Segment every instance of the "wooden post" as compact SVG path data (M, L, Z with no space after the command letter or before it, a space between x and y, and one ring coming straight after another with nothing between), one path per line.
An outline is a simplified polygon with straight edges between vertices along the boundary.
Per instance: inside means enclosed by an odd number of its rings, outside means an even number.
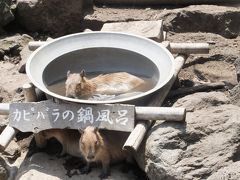
M9 103L0 103L0 115L8 115L9 113Z
M207 43L170 43L170 49L171 53L176 54L204 54L208 54L209 52L209 44Z
M175 70L174 74L172 78L168 83L167 85L160 89L158 93L153 97L151 102L148 104L151 106L161 106L161 105L166 97L179 73L185 62L187 58L187 56L185 55L178 55L175 59L175 65L174 63ZM150 121L146 122L138 122L134 129L129 136L123 147L123 149L125 149L137 151L137 150L141 143L149 127L151 126L152 122Z
M34 51L35 50L41 46L46 44L48 42L44 41L32 41L28 43L28 47L30 51Z
M185 119L186 113L186 109L184 108L163 107L140 107L136 106L135 109L136 116L136 120L159 120L176 121L184 121Z
M35 91L35 87L30 83L27 83L23 85L23 89L25 100L25 102L36 102L37 100L37 96Z
M8 125L3 131L0 136L0 151L3 151L8 145L15 136L18 131L18 130ZM33 85L29 83L27 83L23 85L23 90L26 102L33 102L37 100L36 95L35 89ZM4 107L5 108L2 112L8 113L6 112L9 111L9 104L7 105L1 105L0 107Z
M4 151L4 150L15 136L18 131L10 126L8 124L3 131L0 136L0 151Z

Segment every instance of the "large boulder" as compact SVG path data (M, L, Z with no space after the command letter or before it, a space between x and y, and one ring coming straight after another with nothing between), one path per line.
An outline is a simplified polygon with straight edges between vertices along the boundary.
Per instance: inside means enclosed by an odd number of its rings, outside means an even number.
M180 8L175 8L155 9L147 8L143 10L135 8L129 10L129 8L114 9L110 8L100 8L98 7L94 9L94 13L85 17L86 22L89 27L90 25L92 30L100 30L104 23L113 22L120 22L145 20L163 20L164 30L167 31L171 31L180 33L189 32L197 32L195 33L204 32L215 33L227 38L236 38L240 33L239 19L240 17L240 8L238 7L227 6L207 5L193 5L188 7Z
M193 5L186 8L169 11L162 13L158 16L163 18L165 23L164 22L166 31L183 32L210 32L222 35L223 37L230 38L236 38L240 33L240 26L238 26L239 22L240 14L240 10L238 7L234 7L207 5Z
M204 93L206 92L186 96L178 100L174 106L187 108L188 112L186 118L186 123L158 121L151 129L147 135L146 140L142 144L137 154L136 159L141 168L146 171L147 174L150 179L166 180L167 179L182 179L186 180L195 179L221 179L224 172L226 176L231 176L232 171L227 171L234 162L237 170L240 168L240 164L236 162L240 160L239 150L240 144L240 123L239 119L240 115L240 108L237 106L229 104L230 100L226 97L224 93L216 92ZM239 177L240 172L236 170L234 177Z
M82 1L84 0L17 0L17 11L16 15L19 22L23 27L30 31L35 31L46 32L54 34L61 35L74 32L79 32L82 28L82 22L84 15L92 9L92 0Z
M0 36L2 31L3 33L2 27L6 25L13 20L14 20L14 16L11 10L11 0L1 0L0 3Z

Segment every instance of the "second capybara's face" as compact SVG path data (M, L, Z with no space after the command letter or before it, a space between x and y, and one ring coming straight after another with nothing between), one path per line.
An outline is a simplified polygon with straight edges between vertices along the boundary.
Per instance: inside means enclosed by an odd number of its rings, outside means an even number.
M97 134L97 129L93 127L89 126L83 132L80 139L79 146L80 144L80 149L82 153L86 160L90 162L92 161L96 161L96 157L99 151L100 147L100 143L99 138Z

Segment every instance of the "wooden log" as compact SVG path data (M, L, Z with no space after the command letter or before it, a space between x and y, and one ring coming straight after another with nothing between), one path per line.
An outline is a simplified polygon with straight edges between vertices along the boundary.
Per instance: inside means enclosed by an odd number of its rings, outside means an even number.
M34 51L35 50L41 46L46 44L48 42L44 41L32 41L28 43L28 47L30 51Z
M169 43L169 47L166 47L174 54L208 54L210 49L209 44L210 43ZM37 48L49 42L43 41L30 41L28 45L29 49L32 51L36 50ZM166 34L167 34L164 30L162 37L163 35L162 40L165 40L166 38ZM167 45L167 41L166 41L161 42L165 45L166 43Z
M175 69L174 74L170 81L162 88L159 91L152 99L152 101L148 104L151 106L161 106L163 102L166 97L179 73L185 62L187 58L187 56L185 55L178 55L175 59L175 63L174 65ZM129 136L124 145L123 148L124 149L136 151L140 145L149 127L151 126L152 122L153 121L150 121L146 122L141 122L137 123L134 129Z
M18 131L10 126L8 124L3 131L0 136L0 150L1 152L4 151L4 150L15 136Z
M181 88L171 91L169 93L168 97L173 97L183 95L185 95L197 92L212 90L217 89L223 88L225 87L225 83L223 82L217 82L215 83L207 83L191 87Z
M0 150L3 151L8 145L15 136L18 131L18 130L8 125L3 131L0 136ZM32 102L37 100L36 95L35 89L33 85L29 83L27 83L23 85L23 89L26 103L27 102ZM7 111L6 107L7 108L9 109L9 105L5 105L5 112Z
M209 52L209 44L207 43L170 43L170 49L171 53L176 54L204 54L208 54Z
M9 103L0 103L0 115L8 115L9 113Z
M26 103L27 102L36 102L37 100L37 96L35 91L35 87L30 83L27 83L23 85L23 90Z
M176 121L184 121L185 119L186 113L186 109L184 108L163 107L162 107L135 107L136 119L145 120L159 120Z

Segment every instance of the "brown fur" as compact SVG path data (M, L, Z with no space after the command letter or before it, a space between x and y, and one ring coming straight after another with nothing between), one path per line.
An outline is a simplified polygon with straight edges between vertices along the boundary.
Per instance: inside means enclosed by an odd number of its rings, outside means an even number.
M92 96L95 94L105 94L109 95L116 94L121 94L126 93L133 90L142 85L145 84L145 81L133 75L126 72L110 73L111 74L100 75L96 77L91 79L87 79L83 70L80 74L75 73L71 74L72 73L68 72L67 79L65 84L66 92L66 96L76 98L87 97L87 98Z
M60 155L64 155L65 153L78 157L82 157L81 153L79 149L79 142L80 134L77 130L63 129L48 129L50 130L45 130L38 133L38 137L41 137L43 143L45 144L46 139L47 140L51 138L55 138L61 143L62 147L62 151ZM37 143L38 147L43 147L44 145ZM43 141L44 139L45 141Z
M84 173L88 173L90 170L90 162L100 162L102 165L102 172L100 175L101 178L106 177L109 175L109 164L114 163L125 160L129 157L129 155L127 151L122 150L122 147L128 136L128 134L123 132L103 131L98 131L98 129L90 126L88 126L83 132L80 139L80 144L79 142L81 152L84 157L88 163Z

